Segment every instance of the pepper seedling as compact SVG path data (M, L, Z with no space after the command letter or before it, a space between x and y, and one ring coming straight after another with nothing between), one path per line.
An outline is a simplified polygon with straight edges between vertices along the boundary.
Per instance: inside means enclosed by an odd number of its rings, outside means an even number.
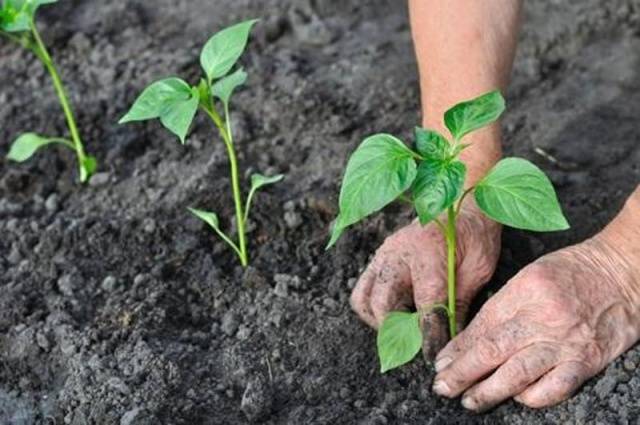
M74 114L65 88L55 65L37 29L34 18L36 12L41 5L56 3L58 0L3 0L0 12L0 35L14 42L31 51L42 63L52 78L53 84L67 122L71 140L61 137L49 137L30 132L20 135L13 143L7 156L8 159L18 162L23 162L30 158L41 148L48 145L62 145L72 150L76 153L79 169L80 181L85 183L97 168L97 162L94 157L86 154L77 126Z
M513 157L502 159L475 185L465 190L466 165L459 159L460 152L467 146L461 142L466 135L496 121L505 109L505 102L499 91L492 91L474 99L457 104L444 113L444 123L453 138L452 142L436 131L417 127L415 131L415 150L409 149L400 139L388 134L376 134L365 139L348 160L339 198L339 215L335 220L328 248L336 242L345 229L397 199L408 200L416 210L419 222L423 225L433 222L442 232L447 248L447 303L417 307L417 312L398 311L390 312L383 321L377 333L377 347L382 373L411 361L421 349L423 338L419 322L420 313L441 309L447 314L451 339L457 334L456 307L456 220L465 197L472 192L481 211L493 220L512 227L535 231L553 231L569 229L551 182L539 168L527 160Z
M158 118L163 126L178 137L181 143L185 145L185 140L194 117L199 109L209 117L226 147L230 166L231 183L235 209L235 220L237 232L237 242L222 231L218 217L215 213L195 208L189 208L190 212L210 226L224 242L228 244L237 255L243 267L248 266L248 254L246 238L246 227L253 197L257 190L267 185L273 184L283 179L284 175L265 176L253 173L250 180L250 189L245 201L242 197L237 160L235 151L230 112L230 100L234 90L246 82L247 73L240 67L230 72L242 54L247 44L251 29L258 20L248 20L226 28L213 35L205 44L200 56L200 62L205 74L197 86L191 86L180 78L172 77L158 81L147 87L137 99L129 111L119 122L124 123Z

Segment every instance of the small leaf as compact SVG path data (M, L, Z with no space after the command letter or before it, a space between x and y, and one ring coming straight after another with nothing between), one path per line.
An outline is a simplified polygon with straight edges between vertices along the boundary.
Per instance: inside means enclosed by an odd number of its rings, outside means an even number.
M193 208L187 208L191 213L206 223L210 226L217 231L220 231L219 224L219 219L215 213L197 209Z
M393 201L410 187L416 175L416 164L413 158L415 154L398 139L388 134L376 134L365 139L349 159L342 184L339 201L340 212L333 229L332 236L327 248L331 247L337 240L344 229L385 206Z
M244 217L245 222L248 219L252 200L254 195L257 190L264 186L276 183L280 181L284 178L284 175L280 174L272 176L266 176L256 173L251 176L251 187L246 201Z
M231 96L234 90L245 82L247 78L247 75L241 67L233 73L217 81L212 87L212 92L214 96L218 98L226 105L228 105Z
M418 313L400 312L391 312L385 318L377 334L377 347L382 373L407 363L413 359L421 349L423 338L419 323L419 317Z
M450 145L446 138L436 131L425 129L417 126L415 130L416 142L416 149L425 159L446 160L449 156Z
M258 20L249 20L234 25L222 30L211 37L205 45L201 53L200 59L201 65L207 75L210 84L215 79L223 76L227 74L242 54L246 46L251 28Z
M474 99L457 104L447 111L444 116L445 124L453 136L455 140L459 140L468 133L490 124L498 119L505 109L505 103L504 99L499 91L492 91Z
M129 111L119 122L121 124L133 121L138 121L159 118L162 124L173 133L178 136L183 144L198 107L199 99L199 92L197 88L192 88L185 82L178 78L169 78L155 82L147 87L137 99Z
M462 195L466 172L466 168L463 162L457 161L446 162L435 160L425 160L419 165L416 178L413 184L412 189L415 207L421 224L426 224L437 217L454 203Z
M489 173L476 186L474 195L478 205L487 216L499 222L516 228L537 231L552 231L569 229L569 225L564 217L552 184L545 174L536 166L529 161L519 158L505 158L497 163Z
M258 189L264 186L276 183L280 181L284 178L284 174L279 174L271 176L266 176L256 173L251 176L251 190L253 191Z
M173 133L178 136L182 144L185 144L185 139L197 111L199 102L199 93L195 87L191 92L192 96L188 101L178 102L161 115L160 120L163 125Z
M65 143L60 140L62 139L54 138L49 138L33 133L26 133L19 136L13 143L7 156L8 159L18 162L22 162L27 160L36 153L36 151L45 146L54 143L64 144L65 146L73 148L70 142Z
M84 183L94 174L97 168L97 161L95 157L91 156L86 156L83 160L80 165L80 181Z
M1 29L7 32L17 32L28 31L31 29L30 25L38 8L42 5L56 3L58 0L4 0L2 9L0 11L0 29Z

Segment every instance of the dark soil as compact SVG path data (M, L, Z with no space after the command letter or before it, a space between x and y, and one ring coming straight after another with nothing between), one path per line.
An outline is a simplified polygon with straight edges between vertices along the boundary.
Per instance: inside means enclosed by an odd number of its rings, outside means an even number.
M335 213L339 179L348 155L365 135L383 130L406 137L419 120L418 85L404 1L203 0L69 0L41 10L40 24L71 92L88 150L100 159L100 174L86 187L77 186L74 157L58 149L48 149L23 166L0 161L0 424L237 424L262 421L273 424L464 424L637 423L640 412L640 348L632 349L586 385L572 400L550 409L533 411L509 402L484 415L467 414L456 401L443 400L430 392L432 373L422 359L382 377L378 372L373 333L348 310L348 295L360 271L383 238L410 219L412 213L396 206L348 232L333 251L324 252L329 224ZM485 296L503 284L516 270L542 254L592 235L614 215L640 178L640 1L618 0L527 2L526 21L504 122L506 152L531 159L551 175L573 227L570 232L541 235L507 230L499 269ZM287 180L258 195L251 228L252 266L244 272L226 247L184 208L196 206L217 211L228 229L232 213L225 151L206 120L198 119L186 148L156 123L121 126L115 124L144 86L159 78L177 74L197 82L199 48L214 31L241 18L263 17L244 62L251 78L234 103L235 128L242 170L286 173ZM3 42L0 46L0 156L22 130L64 135L66 127L47 75L31 55Z

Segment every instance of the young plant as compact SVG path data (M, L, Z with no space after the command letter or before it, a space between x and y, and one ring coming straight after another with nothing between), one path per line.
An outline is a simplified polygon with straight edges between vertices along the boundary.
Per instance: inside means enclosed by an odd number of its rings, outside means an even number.
M409 200L413 205L422 225L434 222L443 234L447 247L447 303L419 307L417 312L399 311L388 313L378 331L377 344L382 373L409 362L420 351L423 338L419 323L420 312L443 309L448 317L450 337L454 337L458 331L456 324L456 220L465 197L472 192L479 208L491 219L516 228L537 231L566 230L569 226L563 215L551 182L537 166L521 158L506 158L501 160L474 186L464 191L466 167L458 158L461 151L468 146L462 143L464 136L497 120L505 108L505 102L499 91L492 91L477 98L457 104L444 113L444 122L452 137L452 142L434 130L416 128L415 150L411 150L400 140L389 134L376 134L365 139L349 159L342 185L339 201L340 212L334 224L328 248L334 244L345 229L397 199Z
M39 149L45 146L54 144L64 146L74 151L78 161L80 181L84 184L95 171L97 166L96 158L86 154L83 145L76 123L73 111L69 101L67 93L54 63L38 32L34 19L35 13L40 6L57 2L57 0L3 0L0 12L0 35L14 42L31 51L42 63L52 78L53 84L67 122L71 140L61 137L49 137L30 132L20 135L13 143L8 154L8 159L19 162L26 161Z
M232 191L234 201L237 236L237 242L223 232L215 213L189 207L190 212L208 224L236 253L243 267L248 266L248 256L246 236L246 226L253 197L258 189L282 180L283 175L266 176L255 174L251 176L249 191L245 201L241 192L239 174L232 132L231 117L229 112L230 100L234 90L246 82L247 74L240 66L230 73L246 47L251 29L257 20L248 20L222 30L211 37L204 46L200 56L200 62L205 74L197 86L192 86L179 78L173 77L158 81L147 87L137 99L127 114L119 121L122 123L159 118L162 125L178 137L183 145L198 108L207 115L217 129L221 139L225 145L229 159Z

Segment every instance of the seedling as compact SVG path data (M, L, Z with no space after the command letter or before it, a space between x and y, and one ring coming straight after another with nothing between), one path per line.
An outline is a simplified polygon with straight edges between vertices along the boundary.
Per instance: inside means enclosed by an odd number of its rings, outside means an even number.
M452 142L436 131L420 128L415 129L415 150L410 149L400 140L390 134L376 134L365 139L349 159L342 184L339 201L340 212L334 224L328 248L335 243L346 228L398 199L407 200L414 206L421 224L435 223L442 233L447 247L447 303L421 306L414 312L397 311L388 313L378 331L377 344L382 373L411 361L420 350L423 340L419 319L421 313L441 309L447 314L451 338L457 334L456 307L456 220L465 197L472 191L477 205L489 218L512 227L535 231L553 231L569 229L569 225L563 215L551 182L539 168L527 160L514 157L502 159L476 185L465 190L466 166L459 159L460 152L468 146L462 143L464 136L497 120L505 108L505 102L499 91L492 91L477 98L457 104L444 113L444 122L452 137Z
M243 267L248 266L248 255L246 237L246 226L253 197L258 189L282 180L283 175L265 176L256 173L251 176L250 189L245 201L242 197L229 108L232 93L246 81L247 73L240 67L230 73L246 47L251 29L257 20L248 20L222 30L211 37L204 46L200 56L200 62L205 74L197 86L190 86L187 82L175 77L160 80L147 87L137 99L127 114L119 121L122 123L159 118L162 125L178 137L183 145L198 108L209 117L216 128L226 148L230 165L231 183L235 209L235 220L237 232L237 242L222 231L216 213L189 207L190 212L208 224L236 253Z
M34 19L37 9L42 5L56 3L58 0L3 0L0 12L0 35L14 42L31 51L42 62L52 79L55 90L66 118L71 140L61 137L49 137L30 132L20 135L13 143L8 154L8 159L18 162L26 161L34 155L36 151L45 146L54 144L64 146L76 152L79 169L80 181L85 183L96 170L97 162L95 158L85 153L72 108L65 88L54 63L37 29Z

